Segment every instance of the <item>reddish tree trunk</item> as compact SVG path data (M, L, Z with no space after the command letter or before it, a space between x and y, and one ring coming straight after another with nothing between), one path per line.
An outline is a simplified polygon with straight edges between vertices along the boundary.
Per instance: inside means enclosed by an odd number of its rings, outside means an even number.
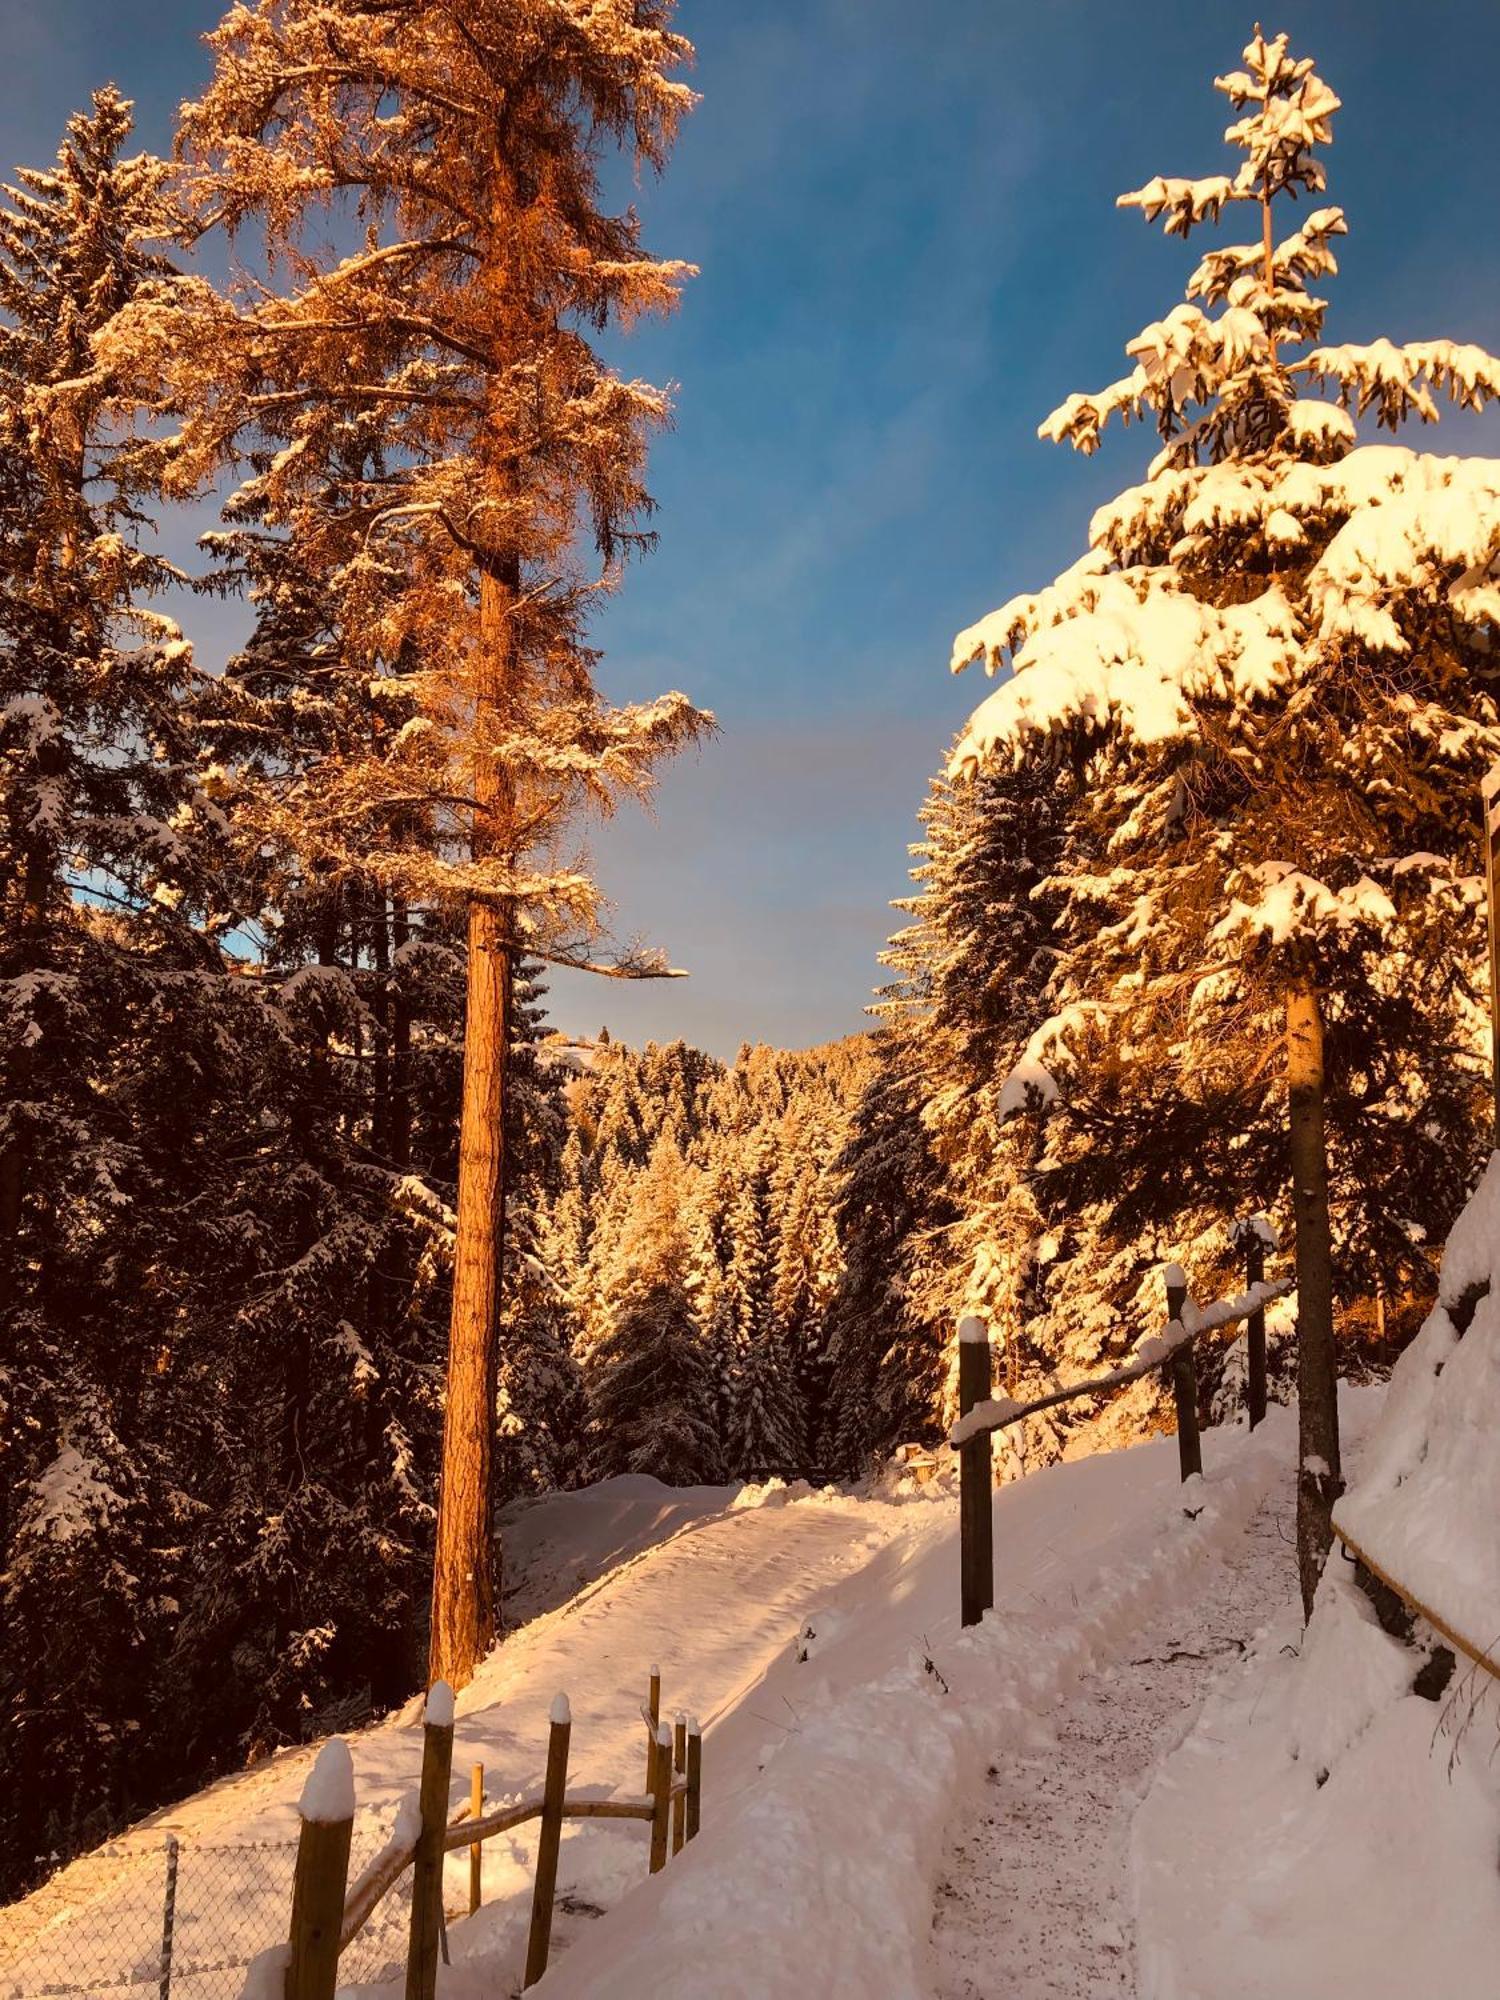
M468 911L468 957L457 1215L440 1498L435 1550L428 1677L464 1687L496 1637L497 1599L494 1577L491 1474L506 1180L504 1125L513 986L508 912L502 905L475 900ZM514 565L487 571L481 584L481 642L485 664L475 723L480 744L502 731L512 698L515 654L511 617L517 582ZM475 765L476 816L473 840L476 856L507 852L513 804L509 779L501 760L481 750Z
M1331 1235L1328 1204L1324 1098L1323 1032L1317 990L1310 975L1298 975L1286 990L1286 1020L1291 1156L1295 1221L1298 1305L1299 1457L1297 1483L1297 1543L1300 1587L1305 1614L1310 1616L1313 1598L1332 1539L1331 1510L1342 1488L1333 1320Z

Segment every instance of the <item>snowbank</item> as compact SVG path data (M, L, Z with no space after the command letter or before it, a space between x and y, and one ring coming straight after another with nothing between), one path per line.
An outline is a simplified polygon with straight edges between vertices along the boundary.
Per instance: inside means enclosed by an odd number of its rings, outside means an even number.
M1356 1486L1337 1506L1335 1520L1379 1571L1428 1608L1481 1653L1500 1642L1500 1541L1494 1529L1500 1511L1500 1294L1500 1154L1495 1154L1445 1250L1438 1304L1394 1371L1384 1413Z
M1293 1609L1261 1636L1248 1659L1209 1700L1195 1728L1159 1774L1134 1821L1132 1868L1138 1922L1139 1992L1148 2000L1207 1994L1240 2000L1285 2000L1344 1993L1380 2000L1432 1994L1465 2000L1493 1992L1500 1955L1500 1772L1493 1753L1500 1722L1500 1683L1464 1660L1437 1703L1412 1690L1435 1636L1419 1621L1411 1645L1383 1631L1348 1559L1335 1548L1305 1634ZM1496 1155L1453 1233L1444 1260L1438 1304L1397 1366L1381 1414L1334 1519L1379 1568L1482 1650L1500 1635L1500 1561L1492 1527L1500 1500L1500 1287L1490 1290L1500 1261L1500 1155Z

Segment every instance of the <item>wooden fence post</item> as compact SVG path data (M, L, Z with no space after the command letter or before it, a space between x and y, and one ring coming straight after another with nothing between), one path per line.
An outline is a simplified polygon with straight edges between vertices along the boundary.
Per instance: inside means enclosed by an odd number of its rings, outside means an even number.
M652 1780L650 1788L654 1807L651 1825L649 1872L654 1875L664 1867L667 1860L672 1769L673 1732L666 1725L659 1725L653 1733Z
M688 1783L685 1824L685 1837L688 1842L698 1835L701 1818L702 1739L700 1725L696 1717L690 1717L687 1726L687 1769Z
M158 2000L170 2000L175 1929L175 1909L180 1850L178 1836L168 1833L165 1840L166 1872L162 1934L159 1967Z
M960 1518L961 1624L966 1627L980 1623L984 1610L993 1606L993 1502L991 1444L988 1432L967 1441L960 1448ZM959 1412L962 1417L991 1396L992 1362L988 1326L982 1318L967 1316L959 1322Z
M648 1698L646 1706L650 1719L647 1753L645 1790L649 1793L653 1792L654 1750L655 1735L660 1717L661 1680L660 1665L653 1664L650 1669Z
M441 1920L448 1802L452 1766L454 1697L447 1682L437 1681L428 1692L424 1718L423 1758L419 1791L420 1831L413 1859L412 1904L404 2000L434 2000Z
M675 1716L673 1736L673 1777L674 1785L680 1780L685 1781L687 1766L687 1720L685 1712L679 1710ZM672 1799L672 1851L674 1855L681 1851L685 1841L686 1793L684 1786Z
M469 1914L474 1914L482 1905L482 1844L476 1841L469 1847ZM485 1766L481 1763L474 1763L471 1770L470 1816L475 1820L483 1818Z
M1197 1418L1197 1379L1192 1343L1184 1340L1171 1357L1170 1369L1175 1402L1181 1480L1185 1481L1203 1470ZM1185 1276L1179 1266L1169 1265L1165 1272L1168 1322L1181 1324L1188 1296Z
M301 1823L296 1860L290 1928L290 1954L285 1986L286 2000L333 2000L337 1985L338 1962L354 1810L353 1766L347 1744L336 1736L321 1747L298 1802Z
M550 1728L532 1910L523 1988L530 1988L539 1981L547 1969L555 1895L569 1753L571 1719L567 1696L558 1694L550 1710Z
M1267 1403L1266 1311L1261 1307L1249 1316L1247 1324L1247 1402L1249 1428L1254 1429L1265 1419ZM1244 1253L1247 1291L1264 1281L1266 1237L1271 1226L1259 1215L1238 1223L1234 1240Z

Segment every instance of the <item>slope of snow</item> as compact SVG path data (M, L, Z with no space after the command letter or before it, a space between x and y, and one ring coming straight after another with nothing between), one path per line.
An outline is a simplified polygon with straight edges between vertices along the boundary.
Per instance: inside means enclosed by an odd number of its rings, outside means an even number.
M1445 1249L1438 1304L1395 1367L1384 1418L1363 1477L1337 1505L1336 1520L1374 1564L1480 1651L1500 1639L1500 1542L1493 1529L1500 1506L1500 1453L1495 1448L1500 1409L1500 1159L1496 1153ZM1468 1297L1472 1320L1462 1334L1450 1310L1480 1285L1490 1288L1476 1303Z
M513 1502L502 1514L500 1525L504 1562L504 1618L508 1630L556 1608L627 1561L686 1528L724 1512L742 1489L717 1485L674 1488L648 1475L621 1475L572 1491Z
M807 1660L788 1648L750 1700L711 1731L705 1746L704 1831L696 1843L569 1952L549 1977L549 1990L576 2000L607 1992L613 2000L783 2000L817 1994L899 2000L933 1991L932 1912L948 1823L969 1811L991 1761L1025 1752L1077 1678L1131 1646L1136 1626L1152 1607L1197 1593L1206 1556L1232 1545L1291 1455L1290 1429L1280 1420L1256 1435L1209 1433L1209 1477L1181 1489L1172 1439L1040 1472L996 1495L997 1608L977 1630L958 1630L956 1524L949 1500L909 1508L910 1525L824 1607ZM475 1997L486 1990L478 1979L444 1990Z
M661 1662L665 1711L694 1710L705 1725L703 1833L660 1877L648 1880L643 1826L577 1821L564 1830L550 1993L627 2000L773 2000L807 1993L898 2000L933 1992L932 1912L949 1832L976 1810L990 1765L1002 1769L1035 1752L1053 1715L1085 1676L1134 1657L1142 1624L1200 1599L1210 1559L1234 1550L1293 1460L1291 1417L1278 1410L1260 1431L1206 1434L1207 1477L1180 1488L1173 1439L1049 1468L996 1494L997 1609L974 1631L958 1630L956 1506L950 1482L879 1497L781 1487L674 1494L634 1480L540 1505L510 1523L519 1587L541 1599L623 1554L611 1572L511 1635L458 1698L452 1805L467 1799L471 1761L486 1763L488 1803L540 1788L553 1698L565 1692L574 1718L570 1791L639 1793L646 1763L640 1709L651 1664ZM233 1839L264 1864L215 1906L214 1958L243 1968L256 1952L274 1970L287 1919L296 1801L314 1754L306 1749L217 1785L173 1811L189 1883L195 1843ZM452 1856L447 1886L451 1964L439 1974L444 2000L489 2000L518 1986L531 1893L536 1828L485 1843L483 1910L466 1918L467 1850ZM351 1740L357 1799L356 1866L382 1842L419 1772L421 1703ZM341 1967L348 1995L400 1994L406 1904L392 1897ZM55 1928L60 1971L73 1919L107 1932L132 1914L159 1917L159 1881L126 1872ZM237 1988L173 1978L183 2000L215 2000Z
M1409 1694L1413 1656L1381 1633L1337 1561L1319 1596L1317 1622L1341 1629L1310 1703L1298 1610L1292 1605L1207 1703L1197 1725L1158 1775L1135 1821L1132 1845L1141 1999L1314 2000L1345 1994L1364 2000L1476 2000L1493 1993L1500 1956L1500 1790L1490 1761L1497 1731L1493 1697L1471 1715L1477 1688L1464 1678L1441 1707ZM1318 1758L1345 1737L1327 1765Z
M1472 2000L1494 1992L1500 1956L1500 1773L1500 1684L1464 1658L1437 1703L1412 1691L1434 1637L1419 1621L1411 1646L1383 1632L1348 1560L1334 1549L1305 1635L1289 1610L1209 1701L1199 1722L1157 1777L1134 1823L1133 1864L1143 1996L1164 2000L1205 1993L1243 2000L1299 2000L1346 1993L1368 2000L1405 2000L1425 1994ZM1494 1553L1495 1439L1500 1433L1500 1314L1493 1289L1460 1332L1465 1294L1500 1275L1500 1155L1496 1156L1450 1239L1436 1307L1399 1363L1355 1480L1334 1515L1382 1569L1478 1647L1494 1647L1500 1628L1500 1574Z
M541 1789L553 1697L567 1693L574 1717L569 1791L639 1793L644 1782L645 1742L639 1713L652 1663L662 1665L666 1712L685 1704L709 1727L748 1699L812 1613L892 1539L912 1534L916 1519L949 1511L784 1488L668 1490L649 1480L622 1480L539 1504L512 1523L522 1591L541 1600L612 1561L612 1572L507 1638L458 1698L452 1805L468 1800L471 1763L486 1764L488 1804ZM309 1745L226 1779L139 1826L99 1861L84 1857L7 1915L0 1951L0 1996L40 1992L50 1983L104 1991L110 1966L140 1977L138 1962L153 1961L161 1925L161 1836L169 1828L182 1839L179 1948L184 1964L242 1965L286 1936L299 1795L317 1754ZM419 1698L385 1723L350 1737L357 1803L353 1872L379 1849L420 1772L423 1703ZM484 1912L451 1930L456 1961L483 1946L495 1978L518 1976L531 1892L535 1826L484 1845ZM592 1910L610 1905L646 1875L645 1828L592 1821L570 1828L560 1882L559 1944L565 1943L571 1903ZM402 1896L390 1897L349 1953L349 1978L387 1977L404 1964L406 1907ZM173 2000L217 2000L238 1988L218 1971L199 1980L174 1972ZM467 1849L451 1857L447 1904L453 1914L467 1908ZM783 1726L779 1720L758 1727L767 1748ZM195 1915L198 1882L204 1883L202 1922ZM723 1783L709 1752L710 1785Z

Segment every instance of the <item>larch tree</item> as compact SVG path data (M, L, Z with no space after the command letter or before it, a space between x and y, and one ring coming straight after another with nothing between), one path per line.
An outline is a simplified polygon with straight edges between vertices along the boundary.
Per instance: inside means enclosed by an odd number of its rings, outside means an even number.
M506 1184L506 1083L516 955L584 965L602 922L598 887L566 843L576 811L648 789L654 763L710 726L680 693L641 706L611 707L596 688L585 616L626 555L648 544L645 444L669 413L665 395L606 366L589 334L672 306L689 268L647 254L635 211L609 212L600 189L601 160L616 145L646 167L661 167L692 94L673 74L692 51L670 28L671 0L473 0L258 0L233 7L212 37L213 80L181 117L187 186L201 224L259 233L276 288L247 279L233 298L196 279L160 287L120 338L178 420L178 477L187 488L231 465L250 468L260 520L291 538L334 608L346 654L387 725L319 762L294 794L269 794L267 838L283 837L323 879L371 878L408 906L462 910L467 933L464 1077L442 1482L433 1579L430 1672L461 1686L495 1636L491 1471ZM665 970L651 953L625 953L606 969L635 977Z
M1409 1164L1426 1159L1460 1188L1475 1144L1479 1065L1473 1008L1482 931L1473 878L1476 783L1499 749L1500 465L1357 442L1355 418L1434 420L1439 392L1472 409L1500 394L1500 360L1450 341L1321 346L1326 303L1309 287L1334 273L1342 211L1318 205L1287 235L1277 220L1297 196L1324 190L1320 159L1338 101L1308 61L1256 30L1239 70L1216 81L1238 113L1225 138L1245 155L1236 173L1195 181L1158 178L1122 201L1181 235L1227 211L1257 224L1247 240L1209 249L1189 280L1188 299L1130 343L1131 372L1100 394L1070 396L1041 432L1090 453L1110 416L1154 422L1163 442L1145 480L1095 513L1088 554L1044 591L1015 599L958 637L952 664L1010 665L1007 682L976 711L950 759L951 778L1077 761L1084 811L1049 885L1067 941L1046 984L1048 1010L1011 1071L1017 1090L1060 1107L1123 1064L1190 1096L1229 1074L1261 1075L1279 1038L1290 1111L1300 1346L1299 1578L1308 1603L1328 1547L1340 1476L1332 1318L1337 1277L1330 1238L1329 1170L1351 1182L1397 1131Z

